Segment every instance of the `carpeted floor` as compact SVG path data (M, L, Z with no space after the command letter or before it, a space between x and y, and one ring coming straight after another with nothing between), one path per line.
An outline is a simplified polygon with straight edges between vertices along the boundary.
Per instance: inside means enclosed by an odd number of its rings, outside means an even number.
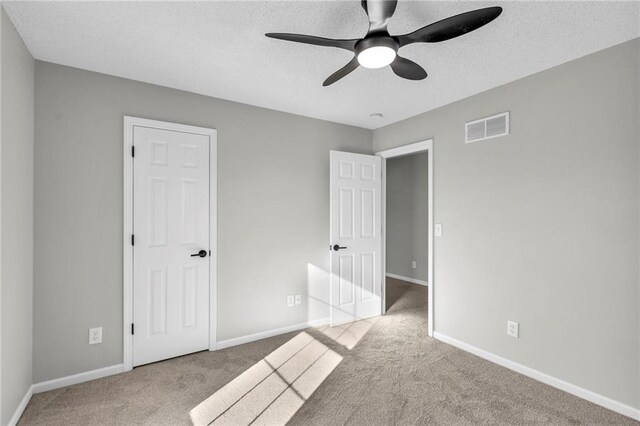
M486 361L428 337L426 331L426 287L388 279L387 295L388 313L354 335L330 329L310 329L305 332L342 358L333 371L306 400L290 420L291 425L343 425L496 424L512 425L523 424L639 424L632 420ZM138 424L173 425L190 424L190 411L274 351L301 335L297 332L214 352L203 352L137 368L130 372L33 396L19 425L59 425Z

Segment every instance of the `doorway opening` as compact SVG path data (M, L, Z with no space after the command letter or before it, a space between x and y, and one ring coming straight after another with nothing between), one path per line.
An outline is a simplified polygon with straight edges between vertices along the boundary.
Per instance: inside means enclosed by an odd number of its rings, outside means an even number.
M434 291L433 262L433 139L423 141L375 153L383 159L382 169L383 173L383 198L382 202L383 220L383 313L404 293L411 292L413 297L422 298L426 295L426 309L429 336L433 336L434 323L433 298Z

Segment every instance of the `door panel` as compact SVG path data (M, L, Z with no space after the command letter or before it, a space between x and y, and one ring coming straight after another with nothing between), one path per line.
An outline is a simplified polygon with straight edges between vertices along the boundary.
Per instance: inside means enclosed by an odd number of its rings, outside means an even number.
M381 258L382 249L381 226L381 161L380 157L334 151L330 152L330 222L331 245L337 244L346 248L331 251L331 272L330 276L331 296L331 321L333 325L376 316L381 314L382 275Z
M201 250L209 251L209 136L138 126L134 126L134 144L136 151L134 162L134 229L133 320L135 327L133 338L133 366L141 365L209 348L209 257L191 257Z
M362 289L361 300L366 301L370 299L375 297L375 253L371 252L372 253L361 253L361 263L362 271L361 275L362 285Z

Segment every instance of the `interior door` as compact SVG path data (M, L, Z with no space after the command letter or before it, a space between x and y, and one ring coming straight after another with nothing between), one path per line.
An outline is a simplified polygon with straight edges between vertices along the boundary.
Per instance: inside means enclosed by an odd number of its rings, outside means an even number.
M334 151L330 151L330 233L331 269L330 273L331 303L330 312L331 324L335 325L381 315L382 307L381 297L382 293L381 182L381 157Z
M209 345L209 175L209 136L138 126L134 126L133 135L135 152L133 169L134 185L133 305L133 365L136 366L207 349Z

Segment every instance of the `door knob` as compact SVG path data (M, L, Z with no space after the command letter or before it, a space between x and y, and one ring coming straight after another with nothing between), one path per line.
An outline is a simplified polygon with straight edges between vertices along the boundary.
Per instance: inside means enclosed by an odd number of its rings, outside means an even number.
M193 254L191 254L191 257L199 257L203 258L207 256L207 251L205 250L201 250L197 253Z
M333 246L333 250L336 251L343 249L347 249L347 247L342 247L337 244L336 244L334 245Z

